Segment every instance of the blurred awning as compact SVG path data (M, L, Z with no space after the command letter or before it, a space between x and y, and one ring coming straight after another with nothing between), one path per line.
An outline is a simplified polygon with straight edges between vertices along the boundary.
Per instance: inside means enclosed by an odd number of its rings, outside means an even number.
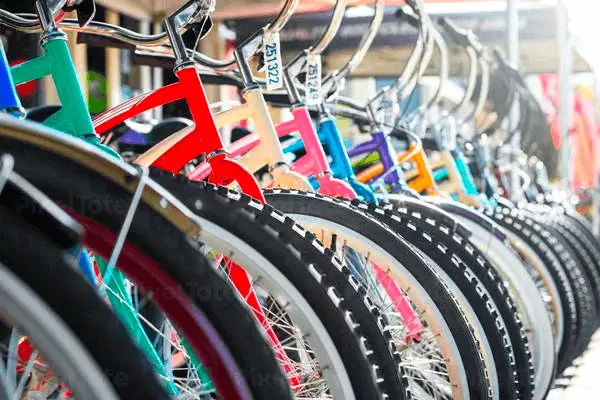
M215 20L275 15L281 8L284 0L216 0ZM185 0L95 0L98 4L129 15L136 18L155 18L159 19L183 4ZM300 0L296 12L302 13L328 10L334 5L336 0ZM426 3L487 3L495 0L425 0ZM347 5L352 6L367 4L372 4L374 0L347 0ZM405 4L405 0L387 0L385 5L392 6Z
M184 0L96 0L96 3L103 6L139 19L159 19L176 9L183 4Z
M519 3L521 68L524 73L544 73L556 71L558 51L556 43L556 12L554 6L537 3ZM405 63L417 38L418 32L409 24L395 17L396 6L388 6L385 11L382 24L367 57L355 72L354 76L397 76ZM507 25L505 1L483 1L481 2L429 2L426 9L434 21L442 17L449 17L459 26L470 29L490 48L503 47L506 40ZM284 59L288 60L296 54L314 43L326 29L331 13L320 11L294 15L283 29L280 35ZM334 70L344 64L357 46L371 19L369 15L346 17L338 33L331 43L323 57L325 68ZM242 41L271 20L272 16L266 17L257 16L249 18L237 18L226 21L226 25L236 32L237 40ZM450 67L452 75L463 75L468 72L468 60L463 52L451 44ZM589 68L580 57L574 54L574 71L585 71ZM435 56L426 74L436 74L438 67L438 60Z

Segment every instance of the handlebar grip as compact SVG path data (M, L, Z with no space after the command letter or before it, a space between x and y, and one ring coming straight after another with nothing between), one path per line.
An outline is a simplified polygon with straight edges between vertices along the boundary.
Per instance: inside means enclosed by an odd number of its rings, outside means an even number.
M187 30L182 37L184 41L185 47L195 50L194 47L198 40L202 40L212 30L213 26L213 21L210 16L206 16L203 20L187 25Z
M457 45L465 47L471 47L480 55L484 52L484 48L482 44L477 40L473 32L470 30L463 29L459 27L452 21L448 17L443 17L438 20L438 25L443 28L450 37Z
M505 57L500 50L497 48L493 50L493 54L494 58L499 66L500 67L507 71L509 71L517 83L523 87L528 87L522 75L517 68L510 64L508 60L507 61Z
M89 33L78 32L77 37L77 43L83 43L99 47L110 47L122 49L132 50L132 51L136 49L136 46L121 40L111 37Z
M419 18L413 11L406 7L400 7L395 11L395 16L399 19L407 22L413 27L418 29L420 27L421 23Z
M406 5L408 5L415 13L419 13L419 5L417 1L415 0L405 0Z

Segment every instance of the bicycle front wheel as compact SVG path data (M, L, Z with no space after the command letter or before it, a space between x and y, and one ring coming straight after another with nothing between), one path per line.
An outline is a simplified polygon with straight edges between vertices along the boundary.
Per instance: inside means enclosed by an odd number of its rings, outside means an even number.
M197 249L194 239L202 229L192 214L160 186L149 180L143 186L143 192L118 258L117 266L131 282L142 289L173 323L208 370L210 377L221 397L229 399L292 399L292 394L287 379L274 355L264 334L240 298ZM16 170L54 201L59 203L85 227L84 245L106 259L110 259L134 193L139 186L141 178L138 171L105 155L79 140L57 135L52 131L7 117L0 117L0 147L14 156Z
M66 261L65 251L55 244L56 237L51 240L36 227L22 220L4 206L0 206L0 316L3 320L0 338L4 377L7 381L2 385L11 398L62 398L68 388L76 398L95 399L169 399L147 361L128 335L125 328L75 267ZM30 348L22 341L25 337L34 345Z
M387 227L351 206L316 194L279 189L265 192L267 201L302 224L305 228L313 232L326 244L339 250L349 249L358 254L352 258L366 261L365 271L355 271L365 285L374 281L372 265L391 277L413 309L414 316L406 318L396 315L390 315L396 330L394 340L403 358L402 366L411 373L407 377L412 391L420 398L479 399L497 397L490 379L488 360L484 360L482 347L486 337L476 334L473 326L446 282L426 260L407 243ZM377 304L384 313L394 308L390 298L382 294L381 286L371 285L372 298L380 300ZM411 331L411 325L415 322L423 326L416 331ZM413 334L419 335L421 339L413 340Z

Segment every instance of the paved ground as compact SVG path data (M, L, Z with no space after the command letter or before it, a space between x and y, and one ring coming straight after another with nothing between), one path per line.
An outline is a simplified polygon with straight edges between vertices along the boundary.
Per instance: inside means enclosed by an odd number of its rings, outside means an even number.
M558 378L554 386L546 400L595 400L600 399L600 330L593 339L587 351L576 361L574 366L565 371L564 377Z

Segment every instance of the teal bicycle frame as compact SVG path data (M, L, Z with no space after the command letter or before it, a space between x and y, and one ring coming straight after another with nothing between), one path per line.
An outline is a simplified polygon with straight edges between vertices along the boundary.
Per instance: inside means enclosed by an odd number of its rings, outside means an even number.
M42 124L63 133L80 138L119 159L119 154L111 148L100 143L96 134L68 47L65 33L57 31L44 35L41 41L43 55L10 68L14 85L18 85L48 76L52 77L61 106L59 110L45 120ZM135 311L131 297L123 276L119 271L114 271L109 282L104 282L108 289L106 293L113 308L118 316L126 325L130 333L161 375L164 375L165 366L154 346L148 337ZM183 345L197 370L201 381L207 383L206 390L210 391L214 390L208 374L202 366L190 347L181 336ZM175 385L173 377L169 375L166 385L169 394L174 395L179 392ZM106 265L104 261L96 257L96 261L102 274L106 271Z
M118 157L118 153L106 146L100 144L96 135L83 93L67 46L65 34L59 31L46 35L42 40L41 45L44 51L42 55L10 68L14 84L17 85L50 76L53 80L61 106L59 110L43 122L44 126L78 137L112 155Z
M464 155L460 149L457 148L451 151L455 165L460 176L460 182L462 189L467 195L474 196L479 196L483 203L482 206L497 206L497 201L486 194L484 197L478 189L474 179L465 159ZM448 174L447 169L443 168L434 172L434 178L437 183L448 178Z

